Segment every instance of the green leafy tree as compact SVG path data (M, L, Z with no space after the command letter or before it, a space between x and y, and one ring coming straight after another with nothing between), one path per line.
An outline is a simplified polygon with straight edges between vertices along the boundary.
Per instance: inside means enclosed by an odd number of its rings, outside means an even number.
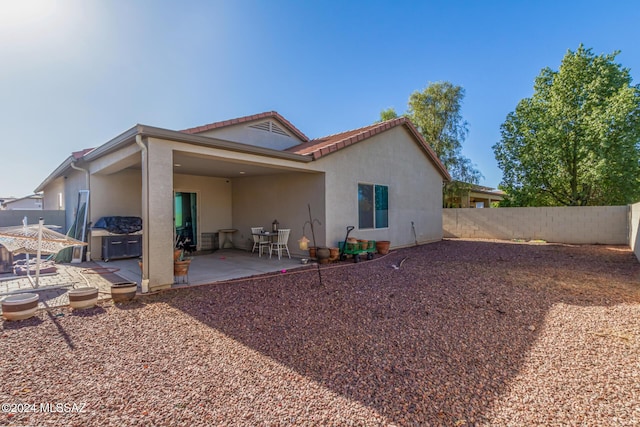
M380 119L377 121L380 122L394 119L399 117L394 108L391 107L387 109L380 112Z
M504 174L500 187L509 195L502 205L519 206L545 206L566 205L571 206L627 204L640 199L640 85L633 85L629 70L616 63L615 58L619 52L597 56L581 45L575 52L569 50L563 59L558 72L545 67L535 81L533 97L520 100L514 112L509 113L501 128L501 141L493 146L495 156Z
M455 196L469 190L472 184L478 184L482 175L475 167L470 160L461 154L462 144L468 134L468 123L462 119L461 106L464 96L464 89L449 82L430 83L423 91L416 91L411 94L408 103L408 109L405 116L409 118L433 149L449 172L454 180L443 187L445 196ZM379 113L381 121L392 119L399 116L392 107Z

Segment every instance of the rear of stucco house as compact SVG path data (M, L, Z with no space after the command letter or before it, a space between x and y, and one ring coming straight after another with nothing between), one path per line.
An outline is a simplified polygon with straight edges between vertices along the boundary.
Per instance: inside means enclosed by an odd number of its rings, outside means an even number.
M304 223L309 220L307 206L311 206L312 216L322 224L314 226L318 245L335 246L343 239L347 225L357 226L353 233L363 239L389 240L394 248L440 240L442 236L442 184L451 178L433 151L406 118L400 118L329 136L311 140L278 113L268 112L180 131L137 125L95 149L74 153L52 172L35 191L44 191L44 207L56 206L66 210L68 224L73 223L79 190L90 190L88 221L95 223L103 216L140 216L143 220L143 274L152 290L169 287L173 282L172 257L176 228L176 193L192 199L196 241L201 247L203 234L210 234L222 229L238 229L233 235L234 246L250 249L250 227L268 227L276 219L282 228L291 228L289 246L293 254L303 255L295 243L302 235ZM101 259L100 238L90 237L90 258Z

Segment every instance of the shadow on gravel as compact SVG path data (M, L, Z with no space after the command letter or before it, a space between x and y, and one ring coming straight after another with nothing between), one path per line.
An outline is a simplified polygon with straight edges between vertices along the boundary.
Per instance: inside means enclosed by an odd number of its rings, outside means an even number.
M185 289L160 298L194 318L289 367L341 395L365 404L399 425L464 425L486 421L483 415L518 370L536 338L548 310L558 302L575 305L607 305L640 301L639 264L631 252L602 246L532 245L460 241L444 241L398 251L379 261L371 261L323 271L324 287L317 287L317 272L279 276L272 279ZM400 270L390 267L407 257Z
M113 305L116 308L120 310L135 310L143 308L146 304L143 302L138 298L132 301L128 302L114 302Z
M49 310L44 311L44 312L56 327L60 335L70 350L74 350L75 346L71 337L69 333L63 327L60 322L60 315L51 313Z
M16 321L12 321L2 320L2 330L19 330L25 328L36 327L42 324L43 320L36 316L28 319Z
M94 307L77 310L72 310L69 316L81 318L86 318L103 315L107 312L103 307L99 306L94 306Z

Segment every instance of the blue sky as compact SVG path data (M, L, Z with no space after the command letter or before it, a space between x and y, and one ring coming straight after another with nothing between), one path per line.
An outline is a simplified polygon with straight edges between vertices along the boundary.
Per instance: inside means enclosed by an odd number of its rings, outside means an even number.
M390 107L404 113L410 92L423 89L431 82L447 80L466 89L462 112L470 131L462 150L486 177L481 184L497 187L502 177L491 148L500 138L500 126L519 100L532 95L533 81L543 67L557 68L568 49L575 50L581 42L598 54L622 50L617 59L640 82L640 7L633 1L321 1L266 1L56 0L0 0L0 196L25 196L74 151L99 145L138 123L173 129L180 129L275 109L311 138L368 125L378 119L380 110Z

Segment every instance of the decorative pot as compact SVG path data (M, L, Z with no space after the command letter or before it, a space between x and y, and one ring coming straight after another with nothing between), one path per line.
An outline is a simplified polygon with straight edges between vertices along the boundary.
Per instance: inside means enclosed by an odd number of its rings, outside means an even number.
M310 247L308 248L309 252L309 255L311 259L316 259L316 252L317 248L315 247Z
M69 290L68 295L70 306L74 309L80 309L93 307L97 303L98 297L98 288L90 287L84 287L80 288L74 289Z
M111 285L111 292L112 298L114 302L126 302L130 301L135 297L137 289L137 282L122 282L120 283L116 283Z
M390 241L376 241L376 249L379 254L384 255L388 254L390 245Z
M191 262L190 258L186 260L180 261L174 261L174 276L186 276L188 275L189 267Z
M22 320L27 319L33 316L37 309L39 298L38 294L22 293L9 296L4 299L1 304L3 317L7 320Z
M329 248L330 253L329 260L330 261L332 262L337 260L339 256L340 250L339 252L339 248L338 248L332 247L334 248Z
M330 253L330 252L329 248L325 247L318 247L316 251L317 258L320 264L325 264L329 263Z

